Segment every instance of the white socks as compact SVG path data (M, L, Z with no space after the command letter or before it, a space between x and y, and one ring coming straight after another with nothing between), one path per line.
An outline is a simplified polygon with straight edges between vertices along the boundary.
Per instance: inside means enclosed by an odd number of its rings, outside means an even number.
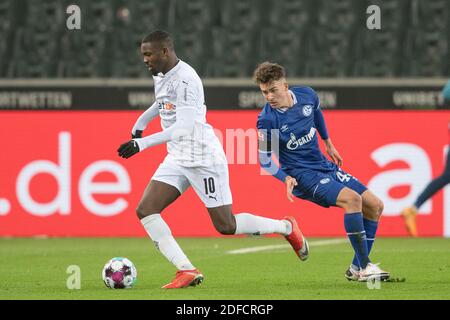
M141 223L159 251L179 270L193 270L195 268L183 252L173 237L170 229L163 219L162 219L160 214L153 214L141 219ZM235 214L236 224L236 230L235 234L252 234L256 235L265 234L277 233L285 236L290 234L292 231L291 223L286 220L278 220L257 216L247 213Z
M153 214L141 219L141 222L150 237L153 241L157 249L179 270L191 270L195 269L195 268L183 252L173 237L170 229L163 219L162 219L160 214Z
M235 234L252 234L256 235L265 234L277 233L285 236L290 234L292 231L292 227L291 223L286 220L277 220L258 216L247 213L241 213L235 215L236 223L236 230Z

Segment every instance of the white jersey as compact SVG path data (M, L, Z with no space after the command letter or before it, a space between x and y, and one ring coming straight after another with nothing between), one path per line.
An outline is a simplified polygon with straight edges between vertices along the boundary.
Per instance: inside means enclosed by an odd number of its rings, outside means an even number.
M176 121L177 110L184 108L192 109L195 114L195 123L193 133L175 140L167 141L167 150L169 154L179 165L186 166L207 166L213 163L226 163L226 158L221 144L216 136L212 127L206 121L206 109L203 86L200 78L194 69L186 63L180 60L177 65L165 74L160 73L156 76L153 76L156 102L159 107L159 113L161 120L161 124L163 131L173 125Z

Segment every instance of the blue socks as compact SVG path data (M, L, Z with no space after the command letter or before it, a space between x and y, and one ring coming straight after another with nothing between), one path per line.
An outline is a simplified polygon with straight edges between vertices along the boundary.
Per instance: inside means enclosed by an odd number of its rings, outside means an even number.
M368 255L370 255L371 249L373 245L375 239L376 233L378 226L378 222L376 221L369 220L365 218L363 218L363 222L364 228L366 232L366 238L368 250ZM358 268L360 267L358 261L357 256L355 255L353 260L352 265Z
M370 261L368 257L368 244L366 240L366 232L364 228L363 217L361 211L356 213L348 213L344 214L344 223L346 232L349 239L355 252L356 257L358 262L355 266L359 266L364 269Z

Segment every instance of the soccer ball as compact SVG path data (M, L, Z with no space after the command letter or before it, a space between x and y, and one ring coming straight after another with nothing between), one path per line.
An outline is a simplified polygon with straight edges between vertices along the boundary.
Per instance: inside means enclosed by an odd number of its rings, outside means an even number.
M133 263L129 259L121 257L114 257L106 263L104 267L103 266L102 277L104 282L107 287L113 289L127 289L131 288L135 285L137 278L137 271Z

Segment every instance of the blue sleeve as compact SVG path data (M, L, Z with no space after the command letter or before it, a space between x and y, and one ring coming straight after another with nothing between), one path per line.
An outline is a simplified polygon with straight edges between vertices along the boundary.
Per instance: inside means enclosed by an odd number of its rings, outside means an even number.
M272 158L271 141L271 130L272 128L270 119L268 119L260 115L257 122L258 134L258 153L260 165L264 170L270 174L284 183L285 179L288 175L274 162Z
M327 140L329 137L325 122L325 120L322 112L320 108L320 101L318 96L316 92L314 91L313 90L315 104L314 107L314 122L315 126L319 132L320 135L323 140Z
M443 95L445 100L450 101L450 80L449 80L443 90Z
M329 137L325 122L323 114L320 108L316 108L314 112L314 120L315 126L319 132L320 135L323 140L327 140Z
M259 141L268 142L270 143L271 139L271 129L272 127L270 119L263 113L265 112L261 112L258 117L257 124L258 133L258 137Z

